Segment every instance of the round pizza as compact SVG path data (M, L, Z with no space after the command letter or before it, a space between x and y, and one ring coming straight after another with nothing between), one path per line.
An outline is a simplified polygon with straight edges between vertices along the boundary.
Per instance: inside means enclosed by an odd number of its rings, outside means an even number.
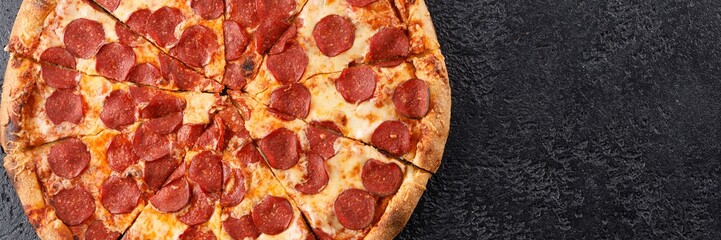
M0 110L0 142L8 156L3 160L26 214L41 239L392 239L403 229L425 189L428 180L440 165L450 125L451 97L447 71L425 1L419 0L25 0L20 9L6 49L11 55L5 75Z

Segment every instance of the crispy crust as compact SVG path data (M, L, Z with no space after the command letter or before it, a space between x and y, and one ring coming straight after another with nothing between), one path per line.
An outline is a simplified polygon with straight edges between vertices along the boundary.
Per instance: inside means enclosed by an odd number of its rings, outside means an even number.
M0 143L6 153L12 153L23 146L19 142L19 135L22 129L22 116L23 108L28 100L33 87L37 79L37 70L35 65L30 61L26 59L18 57L12 54L8 63L3 84L2 101L0 105Z
M431 173L412 167L408 169L412 171L406 179L396 194L386 207L386 211L376 225L366 235L365 239L393 239L404 227L411 216L419 200L426 189L427 182L431 176Z
M394 0L395 7L407 27L411 44L411 53L417 54L433 50L439 49L440 47L430 13L424 0Z
M39 38L42 34L44 21L48 15L52 12L57 2L56 0L24 0L17 15L8 43L5 49L6 51L26 57L31 58L39 43Z

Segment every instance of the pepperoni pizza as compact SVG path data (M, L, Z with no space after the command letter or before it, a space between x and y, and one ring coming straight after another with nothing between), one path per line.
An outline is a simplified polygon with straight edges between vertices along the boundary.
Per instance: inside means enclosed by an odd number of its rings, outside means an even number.
M3 160L30 222L42 239L391 239L400 232L413 211L431 175L438 169L449 129L450 111L450 89L444 61L427 8L422 0L157 0L24 0L6 49L11 55L5 75L0 112L0 142L8 156Z

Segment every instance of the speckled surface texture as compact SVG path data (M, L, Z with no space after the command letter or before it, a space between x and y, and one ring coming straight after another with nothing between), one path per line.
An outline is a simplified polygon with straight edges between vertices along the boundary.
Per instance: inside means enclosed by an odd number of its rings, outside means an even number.
M424 196L399 239L721 239L721 201L719 184L721 174L721 1L648 1L640 4L633 1L469 1L427 0L445 53L453 90L453 120L444 161L437 175L432 178ZM4 171L0 171L0 239L32 239L35 234L27 221ZM20 0L2 0L2 32L0 43L5 44ZM4 70L7 53L0 61Z

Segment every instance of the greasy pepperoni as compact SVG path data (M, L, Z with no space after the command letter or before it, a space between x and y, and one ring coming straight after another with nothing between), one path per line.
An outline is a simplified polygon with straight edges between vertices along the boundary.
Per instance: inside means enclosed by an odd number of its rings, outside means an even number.
M169 156L166 156L155 161L149 162L145 162L144 173L144 180L150 189L154 191L159 189L163 185L166 180L178 167L178 161Z
M45 107L47 116L53 124L58 125L64 122L76 124L80 123L84 116L84 103L81 95L75 94L72 90L68 89L69 90L57 90L46 99Z
M409 55L410 48L409 39L405 32L398 28L382 28L370 39L370 49L368 55L371 61L384 61L401 59Z
M166 136L161 135L156 133L149 129L143 124L136 130L135 135L133 141L133 146L136 153L142 159L146 161L153 161L170 154L171 150L171 144L170 139Z
M109 43L102 47L97 54L96 68L99 74L104 77L119 81L124 81L131 69L135 65L136 57L132 48L118 43Z
M299 46L294 44L289 46L282 52L277 54L267 56L267 68L278 82L285 84L293 83L299 81L305 71L308 64L308 58L304 50Z
M198 87L202 87L203 83L208 84L204 77L200 74L186 67L179 61L162 53L158 56L161 63L161 75L170 81L175 83L177 87L181 90L192 90Z
M177 135L177 139L178 147L182 148L186 147L191 146L197 141L198 137L202 134L204 126L201 124L188 124L181 126L178 130Z
M220 199L220 202L223 207L232 207L238 205L243 199L245 195L246 191L245 183L245 179L242 173L239 169L235 169L231 171L230 176L226 181L224 189Z
M184 19L182 12L179 9L170 7L164 7L155 11L148 17L146 29L151 38L161 47L167 48L173 46L178 40L175 36L175 32L176 28Z
M226 0L227 8L230 20L236 21L243 26L249 28L255 28L258 24L258 18L255 4L255 0Z
M120 2L120 0L96 0L97 5L98 4L105 9L110 12L114 11L118 6Z
M256 4L258 16L260 19L264 19L285 20L290 17L292 11L294 11L296 7L296 2L293 0L256 0Z
M94 222L90 224L85 232L85 240L105 240L120 239L121 233L110 230L104 225L103 221L99 220L95 220Z
M101 187L101 203L110 213L117 214L122 214L132 212L137 207L141 192L134 180L130 178L123 178L112 176L104 181Z
M258 151L256 147L252 144L246 144L246 145L242 147L240 151L238 151L236 156L240 159L241 162L247 165L248 164L256 163L262 161L263 159L262 155Z
M369 159L363 167L361 176L364 187L371 193L379 197L383 197L391 195L397 192L402 183L402 170L397 164L390 162L386 163L373 159Z
M317 154L325 160L326 160L334 156L336 153L334 146L335 142L339 136L332 132L323 128L311 125L306 131L306 137L308 140L309 148L309 152L312 153Z
M62 47L53 47L47 49L41 54L40 59L43 62L41 66L41 73L45 83L52 87L62 89L75 87L80 79L80 73L70 69L75 69L76 65L76 61L75 57Z
M371 144L396 156L400 156L410 151L411 146L410 139L410 132L407 126L401 122L397 121L385 121L377 127L372 135L371 140Z
M64 43L68 51L75 56L81 58L90 58L94 56L105 41L105 31L100 23L95 21L83 18L79 18L71 22L66 26L64 36Z
M250 215L246 215L238 219L231 216L222 223L223 229L234 239L245 239L249 238L254 239L261 235L257 228L256 228Z
M66 178L74 178L81 174L86 167L87 167L91 157L85 144L79 138L71 138L54 145L51 149L47 159L51 171L58 176Z
M183 179L179 179L174 181L160 189L154 196L149 199L149 201L154 207L160 211L168 213L177 212L188 204L190 199L190 189L187 180Z
M210 20L215 19L219 17L223 14L224 10L224 4L223 0L191 0L191 7L197 15L201 16L204 19Z
M224 149L225 139L225 127L221 118L216 116L211 124L198 138L194 147L198 149L209 150L221 151Z
M355 104L366 101L372 97L375 91L376 85L376 76L372 69L365 65L359 66L346 68L335 82L336 88L337 90L347 102Z
M227 61L233 61L239 59L247 47L249 42L249 40L245 32L239 25L237 22L230 20L225 20L223 24L225 43L225 57Z
M76 187L60 190L52 199L51 204L55 210L58 218L68 225L78 225L90 217L95 211L95 202L91 194L86 190L81 187L77 186Z
M353 230L361 230L367 227L371 224L375 210L375 198L369 193L363 190L357 189L347 189L338 196L334 204L334 211L340 223L346 228Z
M190 226L177 238L180 240L214 240L218 238L214 235L215 234L205 227L201 226Z
M215 33L210 29L201 25L196 25L186 29L182 34L178 44L169 51L170 55L176 57L183 62L193 67L203 67L209 63L213 54L217 51L219 47Z
M229 107L224 109L220 111L217 115L230 130L235 133L241 132L245 130L244 123L244 121L242 117L236 108Z
M297 25L293 24L280 36L278 40L269 51L269 54L277 54L282 52L295 41L293 41L297 34Z
M222 180L223 176L222 169L222 156L209 151L203 151L193 158L189 166L188 173L188 177L202 188L202 190L211 193L220 191L222 187Z
M148 20L152 13L150 10L146 9L140 9L132 13L126 22L127 26L129 26L131 30L144 36L147 32L147 24Z
M161 83L162 79L161 80L160 72L157 67L149 63L143 63L137 65L131 69L127 77L127 81L135 83L141 85L156 86Z
M100 117L105 126L114 129L119 130L128 125L132 124L136 121L135 112L135 104L131 97L127 92L120 90L115 90L106 97Z
M183 162L168 176L163 185L169 184L176 180L183 178L186 174L187 168L185 163Z
M196 225L207 222L211 217L214 211L213 203L211 198L206 195L200 188L196 186L192 191L192 195L190 199L190 206L187 212L179 216L178 220L188 225Z
M142 36L138 35L134 33L127 27L118 21L115 25L115 32L119 39L119 42L124 45L132 47L136 47L142 44L143 40Z
M318 193L328 184L329 178L323 159L319 155L315 154L308 154L307 161L307 172L305 176L305 182L295 185L295 189L302 193L307 194L314 194Z
M260 150L264 153L267 158L269 164L272 168L286 170L296 165L299 159L299 155L301 150L299 141L295 133L285 128L280 128L275 130L262 139L259 143Z
M277 113L282 120L292 120L297 118L301 119L305 118L309 114L311 99L310 91L304 86L300 84L295 83L278 88L272 92L269 102L270 109Z
M129 92L131 96L136 104L137 105L146 104L150 102L155 95L156 95L160 92L157 89L145 87L140 87L133 86L129 87Z
M377 1L378 0L346 0L349 4L355 7L363 7L368 5Z
M178 113L171 114L163 117L151 119L145 123L146 127L155 133L160 134L168 134L174 132L182 122L183 118L183 112L176 112Z
M263 54L270 49L273 45L280 37L286 30L291 25L284 21L279 21L271 19L265 19L259 26L255 34L256 40L256 49L258 53Z
M185 109L186 105L186 101L184 99L178 98L168 94L162 94L162 93L154 96L150 101L147 106L140 110L140 118L156 118L165 116L169 115L173 113L181 112Z
M336 56L350 49L353 45L355 37L355 31L356 29L352 22L346 18L338 15L333 14L325 17L318 22L315 26L312 34L317 46L322 53L327 56L332 57Z
M289 201L284 198L266 195L260 203L253 208L252 215L253 222L259 231L262 233L270 235L275 235L284 231L289 227L294 215L292 207Z
M425 81L418 79L411 79L396 87L393 97L393 102L396 109L399 113L408 117L419 119L424 117L428 112L430 108L430 91L429 87Z
M248 77L246 69L244 68L242 64L231 62L233 63L227 63L225 67L225 72L223 82L224 85L233 90L241 90L246 84L246 77Z
M106 154L109 165L113 170L118 172L122 172L128 167L139 162L139 158L133 150L133 146L131 142L123 135L115 135L108 146Z

